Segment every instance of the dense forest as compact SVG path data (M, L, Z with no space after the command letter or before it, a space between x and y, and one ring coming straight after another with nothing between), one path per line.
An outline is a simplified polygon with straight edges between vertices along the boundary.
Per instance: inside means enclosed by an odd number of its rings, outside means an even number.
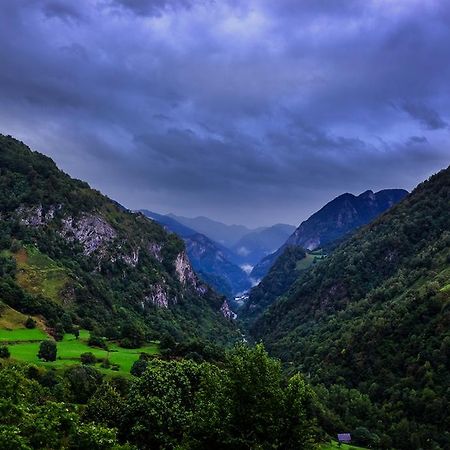
M252 327L253 336L264 341L270 351L288 363L289 369L302 371L317 388L319 396L334 414L337 422L348 427L363 426L367 433L367 441L384 448L450 448L450 391L449 358L450 331L450 167L421 184L404 200L340 245L326 258L301 277L286 295L277 300Z
M313 391L299 374L287 379L283 376L280 363L270 358L260 345L253 349L240 345L224 354L221 360L213 363L188 360L171 360L157 359L140 361L132 369L137 376L105 378L94 368L87 364L73 366L62 372L7 361L0 364L0 447L4 450L28 450L32 448L53 449L64 448L76 450L189 449L313 449L319 436L315 418L317 406Z

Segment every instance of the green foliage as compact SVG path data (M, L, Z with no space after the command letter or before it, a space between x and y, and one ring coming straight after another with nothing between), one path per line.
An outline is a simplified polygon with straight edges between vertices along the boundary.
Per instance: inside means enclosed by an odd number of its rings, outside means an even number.
M80 360L82 364L84 364L91 365L96 363L97 362L97 358L95 356L92 352L85 352L80 355Z
M73 366L68 368L65 373L65 378L68 384L69 389L72 394L72 400L76 403L87 403L90 398L101 384L103 378L101 373L94 368L86 365L81 365L79 366Z
M299 276L302 271L309 267L314 259L314 256L306 254L305 250L299 247L293 246L288 246L276 260L268 273L259 284L250 291L249 296L243 307L239 312L239 317L248 324L254 321L258 317L280 296L287 292L290 287ZM298 268L298 264L306 261L307 259L308 263Z
M42 341L39 347L38 358L43 360L46 361L54 361L56 360L57 352L57 347L55 342L51 340Z
M122 433L140 448L222 448L226 449L263 448L304 449L313 447L315 431L313 416L313 394L300 376L296 375L286 384L279 363L269 358L261 345L253 349L243 346L238 346L227 354L222 368L206 363L199 364L192 361L170 361L156 360L150 361L144 373L133 382L126 405Z
M449 448L450 434L446 425L450 421L448 388L450 384L449 355L450 292L445 289L450 279L450 208L450 169L446 169L418 187L410 196L336 248L327 258L299 278L286 296L279 299L252 328L253 335L264 340L271 352L292 363L291 367L310 374L313 384L323 385L315 390L331 411L327 427L331 434L344 428L357 433L361 442L388 448Z
M28 329L32 329L36 328L36 322L32 317L28 317L25 323L25 327Z
M33 375L39 379L35 379L28 377L26 367L11 366L0 367L0 384L2 388L0 392L0 448L7 450L54 449L66 448L71 449L96 449L103 450L115 448L121 448L116 438L116 431L94 423L82 423L76 408L69 404L57 400L55 395L62 380L55 383L52 390L40 384L46 376L39 373Z
M169 448L205 450L213 448L235 450L254 449L313 449L316 436L316 428L314 416L314 395L301 376L297 374L288 380L283 375L279 362L271 359L260 345L253 349L240 345L227 353L220 365L182 360L150 360L142 375L129 381L119 377L106 380L91 366L74 366L60 372L8 363L0 369L0 448L130 449L162 449Z
M91 332L88 341L88 345L91 347L95 347L107 350L107 345L106 340L102 337L99 336L92 333Z
M5 359L9 358L10 356L10 352L8 347L6 346L0 346L0 358Z

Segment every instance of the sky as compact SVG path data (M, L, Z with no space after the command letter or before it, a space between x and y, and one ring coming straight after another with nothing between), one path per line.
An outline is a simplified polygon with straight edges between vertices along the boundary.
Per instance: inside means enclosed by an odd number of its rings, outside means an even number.
M16 136L34 149L51 156L60 167L131 209L145 208L161 213L173 213L191 217L203 215L226 222L257 226L282 222L296 225L337 195L389 188L412 188L419 182L450 164L450 2L426 0L79 0L0 0L0 133Z

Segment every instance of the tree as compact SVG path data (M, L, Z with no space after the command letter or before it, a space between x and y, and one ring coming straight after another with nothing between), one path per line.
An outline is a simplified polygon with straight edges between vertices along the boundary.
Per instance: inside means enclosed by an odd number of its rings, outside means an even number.
M41 342L38 354L37 357L45 361L54 361L56 360L57 352L57 346L55 342L50 340L46 340Z
M101 337L95 334L91 333L89 338L88 341L88 345L91 347L96 347L101 348L107 350L107 345L104 339Z
M28 317L26 321L25 322L25 327L28 329L34 329L36 326L36 322L32 317Z
M141 347L145 340L144 334L140 326L133 322L125 323L122 328L122 335L121 346L128 348L137 348Z
M78 327L74 327L73 329L73 333L76 339L78 340L80 335L80 331Z
M85 364L90 365L95 364L97 360L95 356L92 352L85 352L80 355L80 360L82 364Z
M117 428L120 423L124 413L125 402L116 389L110 382L103 382L89 400L83 415L85 419L107 426L115 427Z
M79 365L77 366L73 366L66 370L64 376L75 403L86 403L98 388L102 382L102 374L93 367L86 365Z
M10 352L7 346L0 346L0 358L6 359L10 357Z
M138 360L134 362L130 370L130 373L135 376L139 377L144 373L148 366L149 362L148 360L143 358L139 358Z

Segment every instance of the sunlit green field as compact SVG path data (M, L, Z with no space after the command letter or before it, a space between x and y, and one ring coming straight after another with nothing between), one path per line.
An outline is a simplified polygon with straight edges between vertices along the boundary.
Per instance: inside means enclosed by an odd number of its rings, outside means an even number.
M157 354L159 351L157 343L150 343L138 349L125 349L120 347L115 343L108 343L108 351L101 349L87 346L87 340L89 336L89 332L85 330L81 330L79 340L73 334L65 334L63 341L57 342L57 360L53 362L44 362L37 357L40 343L42 340L48 338L41 330L33 329L35 330L18 330L10 331L0 330L0 337L7 333L14 334L16 340L31 341L32 332L39 337L33 342L17 342L8 346L11 354L11 358L49 367L61 367L76 364L80 362L80 354L87 352L91 352L98 358L108 359L111 365L119 365L118 370L114 371L111 369L101 368L99 363L96 367L106 373L112 373L129 374L132 365L139 357L140 353ZM8 341L12 340L9 335ZM40 336L38 332L42 333Z
M0 329L0 342L26 341L41 341L47 339L48 337L45 332L38 328L30 329L23 328L19 328L14 330Z

